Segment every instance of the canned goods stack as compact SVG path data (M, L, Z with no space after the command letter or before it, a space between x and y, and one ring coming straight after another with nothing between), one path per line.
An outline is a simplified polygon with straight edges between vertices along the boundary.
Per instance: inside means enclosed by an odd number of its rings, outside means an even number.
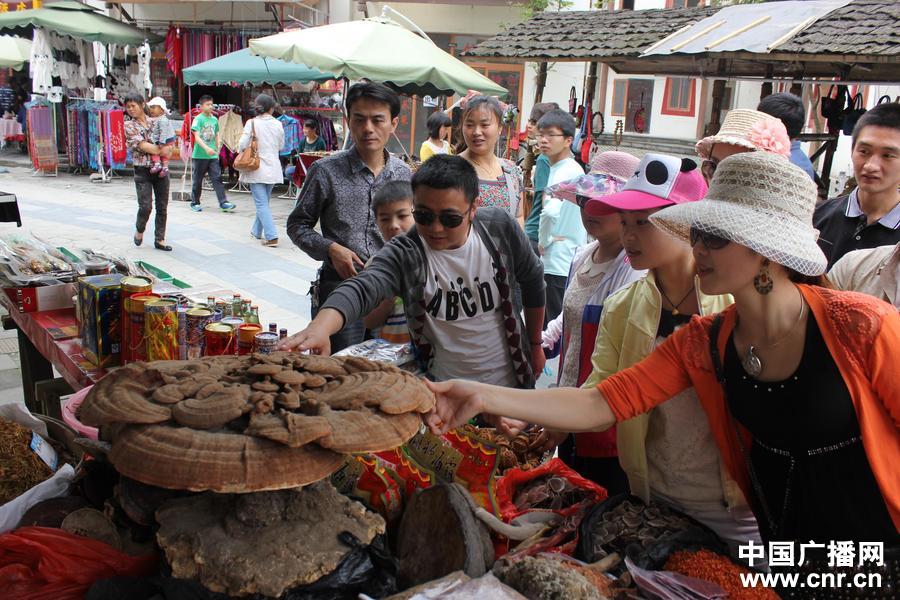
M123 303L124 312L121 360L123 364L147 360L145 334L145 303L160 300L160 295L150 292L131 294Z

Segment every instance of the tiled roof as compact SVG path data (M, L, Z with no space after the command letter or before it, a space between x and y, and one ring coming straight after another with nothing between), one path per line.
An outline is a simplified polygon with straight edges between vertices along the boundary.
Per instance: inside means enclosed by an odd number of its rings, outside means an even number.
M635 58L647 47L686 26L714 14L718 8L649 9L648 10L544 12L470 49L465 55L513 60L555 61L564 60L584 61L607 58ZM900 0L855 0L850 4L827 15L777 49L780 53L825 54L830 53L893 56L900 55Z

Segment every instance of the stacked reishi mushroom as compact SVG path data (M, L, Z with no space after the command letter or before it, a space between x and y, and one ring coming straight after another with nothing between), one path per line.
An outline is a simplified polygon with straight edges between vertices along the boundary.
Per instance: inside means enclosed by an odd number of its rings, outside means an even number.
M420 414L432 409L435 397L416 377L391 365L354 357L325 357L281 352L237 357L210 357L189 361L163 361L127 365L102 379L85 398L80 414L83 423L101 428L101 435L113 444L109 459L123 475L159 487L197 491L248 492L296 487L322 479L337 469L343 460L342 453L381 451L402 445L420 429Z

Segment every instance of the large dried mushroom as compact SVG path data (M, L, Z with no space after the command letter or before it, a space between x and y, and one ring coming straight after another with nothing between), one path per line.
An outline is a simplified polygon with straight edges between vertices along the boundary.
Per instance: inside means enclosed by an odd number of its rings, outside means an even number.
M199 580L209 590L235 596L258 594L275 597L296 586L312 583L335 570L343 557L352 549L339 538L349 532L366 546L385 529L385 521L378 515L368 511L362 505L339 494L329 482L320 482L302 489L239 495L206 494L167 501L155 514L160 525L157 538L166 555L174 577Z
M303 485L325 477L342 463L338 453L383 451L403 444L421 428L420 415L434 407L433 393L414 376L393 366L355 357L334 358L279 352L266 355L208 357L190 361L162 361L130 364L108 375L92 388L80 410L83 423L101 428L101 435L113 443L110 459L123 474L145 483L166 488L228 492L271 490Z

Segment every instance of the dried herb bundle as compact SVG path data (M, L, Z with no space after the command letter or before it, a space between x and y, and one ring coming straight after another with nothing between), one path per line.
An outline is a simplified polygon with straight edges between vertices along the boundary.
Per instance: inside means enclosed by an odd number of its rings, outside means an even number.
M17 497L31 488L49 478L52 474L51 470L29 447L32 434L30 430L16 423L0 418L0 505L4 504Z

